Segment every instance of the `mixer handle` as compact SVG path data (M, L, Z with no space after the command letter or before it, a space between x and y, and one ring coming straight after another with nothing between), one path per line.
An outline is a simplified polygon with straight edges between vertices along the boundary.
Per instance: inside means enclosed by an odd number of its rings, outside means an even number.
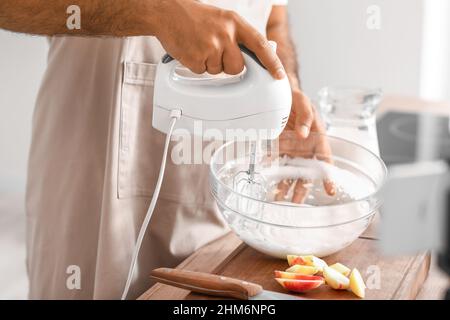
M239 43L239 47L243 53L244 53L251 58L258 64L263 68L266 69L266 68L259 59L254 52L249 49L243 45ZM174 60L174 58L167 53L163 56L162 61L162 63L166 64Z

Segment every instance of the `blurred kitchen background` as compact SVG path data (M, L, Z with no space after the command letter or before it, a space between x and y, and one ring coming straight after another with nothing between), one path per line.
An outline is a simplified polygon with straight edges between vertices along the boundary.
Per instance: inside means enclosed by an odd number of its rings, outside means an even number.
M293 36L298 49L303 87L307 94L313 96L324 85L357 85L371 87L380 87L388 94L415 97L436 101L450 100L450 0L290 0L289 8ZM31 121L35 98L46 63L47 45L45 38L21 35L0 31L0 106L2 113L0 122L0 299L25 299L27 294L27 283L25 263L25 217L23 200L25 189L27 154L30 141ZM379 9L380 25L373 24L373 19Z

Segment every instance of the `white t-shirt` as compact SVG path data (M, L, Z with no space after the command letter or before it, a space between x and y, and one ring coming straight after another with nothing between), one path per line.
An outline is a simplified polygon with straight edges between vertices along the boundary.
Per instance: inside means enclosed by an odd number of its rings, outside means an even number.
M213 5L221 8L235 11L239 14L244 18L261 33L265 35L266 33L266 27L270 14L273 5L286 5L289 0L201 0L203 3Z

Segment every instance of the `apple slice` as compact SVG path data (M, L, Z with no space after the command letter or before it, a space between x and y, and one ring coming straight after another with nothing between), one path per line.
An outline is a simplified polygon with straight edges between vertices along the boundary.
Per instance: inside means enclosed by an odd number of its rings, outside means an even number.
M275 273L275 278L291 279L300 280L324 280L322 276L307 275L296 273L280 271L277 270L273 273Z
M313 275L319 272L319 268L313 266L299 265L294 265L287 269L286 268L286 272L302 274L303 275Z
M350 280L342 274L330 267L324 267L323 271L323 275L327 284L334 289L339 290L343 290L348 288L349 286Z
M323 267L327 266L327 263L323 260L312 255L296 256L298 255L289 255L288 254L287 259L289 266L297 265L301 265L312 266L319 268L319 272L323 270Z
M317 267L321 273L322 272L323 272L324 267L327 267L328 265L325 261L317 257L313 256L313 266Z
M359 271L355 268L351 271L350 278L350 283L349 285L352 292L357 296L361 298L365 298L365 292L366 286L362 277Z
M296 292L300 293L312 290L317 288L323 284L325 280L302 280L290 279L276 278L275 280L284 288L289 291Z
M350 269L344 265L340 263L336 263L330 266L330 268L332 268L342 274L347 277L350 275L351 269Z
M289 266L298 265L309 265L309 266L313 265L313 256L311 255L304 256L292 255L287 255L287 259Z

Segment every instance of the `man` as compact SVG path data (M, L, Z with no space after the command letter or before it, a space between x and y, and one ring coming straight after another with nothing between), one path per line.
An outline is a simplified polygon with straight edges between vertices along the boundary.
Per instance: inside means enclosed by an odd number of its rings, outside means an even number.
M275 78L289 77L293 95L293 106L288 128L295 129L300 140L307 138L311 130L320 131L312 106L300 89L295 55L289 35L285 0L211 0L202 2L190 0L105 1L97 0L24 1L2 0L0 4L0 27L13 31L51 36L47 68L37 100L33 121L32 144L30 149L26 203L28 235L28 268L30 280L30 299L91 299L120 298L125 282L138 232L152 195L159 169L164 136L151 127L153 84L155 66L166 51L194 72L238 74L243 68L243 59L237 43L242 43L254 52ZM174 266L200 247L227 232L224 222L217 213L207 185L207 165L175 165L169 161L160 197L142 248L129 298L135 298L150 286L149 271L159 266ZM66 26L66 8L75 3L81 8L81 30L68 30ZM293 202L302 202L302 183L297 181ZM277 56L270 48L267 38L278 43ZM61 33L83 37L60 37Z

